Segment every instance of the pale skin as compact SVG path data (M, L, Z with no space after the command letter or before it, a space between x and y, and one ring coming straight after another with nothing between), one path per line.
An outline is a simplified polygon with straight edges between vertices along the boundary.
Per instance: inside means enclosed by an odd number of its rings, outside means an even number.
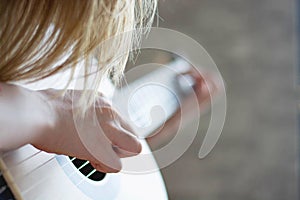
M82 159L89 160L97 170L108 173L114 173L121 170L121 165L120 158L138 155L141 151L141 145L130 127L122 117L107 101L104 97L99 97L95 105L95 110L97 115L97 119L103 131L103 132L92 128L94 127L88 123L86 127L91 127L89 131L99 132L92 139L97 142L97 158L88 151L78 135L73 118L72 101L76 101L76 99L67 97L74 91L68 90L64 97L56 97L62 92L54 89L36 91L32 91L19 86L0 82L0 152L3 152L18 148L26 144L31 144L37 148L50 153L62 154L76 157ZM169 140L176 131L180 118L180 110L178 110L157 134L147 139L150 145L154 148ZM200 74L191 69L188 73L195 79L195 83L194 90L197 96L200 107L205 106L209 103L209 94L207 86ZM209 78L209 86L214 91L219 90L215 80ZM79 97L82 91L76 91L74 95ZM183 106L188 107L188 100ZM110 164L105 164L104 160L107 160ZM91 110L86 111L91 113Z

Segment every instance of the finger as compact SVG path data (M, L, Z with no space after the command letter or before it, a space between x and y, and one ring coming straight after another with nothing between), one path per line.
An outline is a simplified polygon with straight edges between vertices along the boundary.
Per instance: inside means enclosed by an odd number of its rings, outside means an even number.
M118 113L115 115L117 120L116 119L116 123L118 122L119 125L130 133L136 136L136 134L132 128L129 124L124 118L120 117L120 116Z
M217 88L219 82L216 77L209 73L203 73L203 75L200 74L196 69L192 68L190 70L186 72L181 74L182 76L187 75L191 76L194 80L195 81L194 88L195 92L196 92L198 97L200 97L200 99L206 99L210 97L210 95L214 95L218 90L218 86Z
M75 157L82 160L86 160L89 161L96 170L99 171L107 173L115 173L120 171L122 167L121 160L120 162L120 157L116 154L112 148L108 154L107 151L105 152L101 152L101 154L102 156L95 156L95 154L91 154L90 152L85 150L81 150L79 153L71 154L70 155L70 156ZM104 155L103 157L104 153L107 153L105 156ZM109 159L109 162L107 162L107 159ZM107 158L104 157L106 156Z
M100 124L101 127L104 132L106 137L110 140L113 147L114 152L120 157L127 157L136 155L141 152L142 147L140 143L136 137L134 136L133 131L130 126L118 113L118 112L108 105L107 105L103 107L97 107L96 109L96 113L98 117Z
M101 127L103 130L105 134L112 143L112 145L116 146L123 151L118 151L118 153L125 151L127 156L131 156L136 155L141 152L141 145L136 136L135 137L131 128L128 124L116 111L111 108L106 107L100 111L99 118L103 117L103 115L107 117L108 115L109 117L109 122L107 118L104 122L100 123Z
M111 105L104 102L105 103L101 103L101 102L96 104L97 106L96 105L97 110L97 114L99 114L99 117L103 118L101 119L112 121L110 120L115 120L116 123L120 124L120 126L121 126L128 131L134 134L134 132L133 130L127 121L123 119L120 115Z
M106 123L100 123L100 127L91 121L93 118L91 113L86 113L87 116L80 121L81 126L78 126L77 129L81 134L79 134L80 143L82 144L81 147L82 147L80 151L76 147L73 147L77 152L75 156L79 158L88 160L95 163L101 163L111 168L116 169L121 169L120 157L116 153L113 149L111 140L106 136L105 131L109 130L110 125Z
M142 147L140 143L136 137L130 132L123 128L117 123L114 120L113 122L112 120L110 129L113 131L107 131L107 136L111 141L114 146L114 150L118 153L123 154L127 156L133 156L139 154L141 151ZM116 146L117 148L117 149L115 148Z
M139 154L137 153L133 153L122 149L116 146L113 146L113 148L115 152L120 158L124 158L134 156Z
M178 79L179 77L188 82L191 87L193 87L193 89L195 89L200 88L198 87L206 83L204 83L204 79L198 71L192 68L190 69L189 70L179 74L177 75Z

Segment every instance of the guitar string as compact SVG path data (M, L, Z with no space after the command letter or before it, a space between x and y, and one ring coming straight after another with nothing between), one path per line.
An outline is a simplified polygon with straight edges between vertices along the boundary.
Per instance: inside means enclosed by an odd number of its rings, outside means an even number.
M2 173L6 173L8 171L10 172L17 167L28 160L36 156L42 152L40 149L39 151L30 156L23 160L17 163L13 166L8 169L9 168L7 168L1 172L0 172L2 176ZM36 167L27 173L21 176L22 175L14 177L14 179L23 179L32 173L45 165L51 161L56 157L54 156L48 160L40 165ZM12 152L8 152L3 155L0 155L3 157L1 158L5 158L11 154L9 153L13 153ZM88 161L79 167L81 168L77 169L79 170L88 164L89 163ZM68 163L67 162L60 167L64 168ZM74 172L76 172L75 170L69 175L73 175ZM13 180L9 181L12 182L14 185L15 181ZM71 161L72 161L77 158L72 158ZM91 175L90 173L89 177Z
M78 169L79 170L86 166L88 163L89 165L89 161L86 161L85 163L81 165Z
M81 178L79 182L76 184L74 185L78 186L86 179L84 178L89 178L89 177L98 170L95 169L93 170L87 175ZM165 98L165 103L170 103L170 102L174 104L174 103L178 103L176 98L170 98L170 95L169 98ZM142 96L150 94L149 93L149 92L146 94L145 91L142 91L143 94L139 94L140 98L138 99L144 99L140 97L142 97ZM77 169L79 170L83 167L87 165L90 162L88 161L82 165ZM137 101L135 101L139 98L133 98L134 104L137 104ZM71 176L77 172L77 171L74 170L70 175L71 175ZM152 88L150 87L150 88L153 92L154 90L153 86ZM162 94L165 92L160 92L160 94ZM134 112L134 114L137 114L137 112ZM158 98L158 96L154 96L157 98ZM164 97L166 96L165 94ZM173 94L172 95L173 97Z
M10 181L10 183L15 184L14 178L15 179L21 180L23 179L32 173L45 165L51 161L55 158L55 155L53 155L53 157L44 162L40 165L39 165L32 170L22 175L16 176Z
M12 154L17 151L19 151L19 149L17 149L15 150L3 152L0 153L0 158L4 159L5 158L11 154ZM27 146L29 145L24 145L26 146L20 147L23 148Z
M30 156L23 160L19 162L15 165L0 172L1 174L7 172L7 171L10 172L15 168L17 167L28 160L34 157L43 152L44 151L39 150L39 151ZM43 165L40 165L36 168L32 170L26 174L22 176L18 176L14 178L18 178L22 179L40 167L42 167L46 162L50 161L56 157L54 156L48 160L44 163L41 164ZM69 163L66 163L61 166L63 168ZM74 158L70 159L72 161L77 158Z
M56 156L54 154L53 157L49 159L29 172L21 176L18 176L14 178L17 179L21 180L25 178L35 171L44 166L48 164L55 159ZM72 173L69 174L69 176L72 176L78 171L74 170L73 169ZM89 163L89 161L87 161L82 165L81 165L80 169ZM66 167L69 163L70 162L66 162L65 164L61 166L62 168ZM23 191L25 191L25 192L31 188L33 187L31 187L29 188ZM84 181L84 178L81 178L80 183L81 183L83 179ZM93 174L89 174L88 177L92 175ZM14 181L11 182L14 183Z
M48 160L37 167L31 171L22 176L18 177L15 178L20 178L22 179L26 177L34 171L40 168L45 165L51 161L56 157L54 156ZM17 163L17 165L19 165L31 158L37 155L38 154L42 152L40 151L36 153L20 162ZM91 176L96 170L95 169L86 176L84 177L88 177L87 178ZM78 170L79 170L88 164L89 163L88 161L86 162L82 165L81 166ZM81 181L76 184L77 187L80 183L81 184L84 179L83 177L81 180ZM168 102L173 101L174 101L174 98L168 98ZM137 104L137 102L135 98L133 104ZM62 167L64 168L68 163L65 163ZM146 94L143 90L143 95L147 95ZM72 174L75 172L77 171L72 171L74 172L70 175L74 175ZM158 92L158 93L162 94L162 92ZM16 167L18 166L15 166L12 168ZM155 92L156 94L157 92L157 91ZM154 97L159 97L157 96L156 96ZM133 114L138 114L136 113L135 113ZM140 99L142 99L141 97ZM73 159L75 159L74 157ZM152 89L153 91L153 88Z
M54 154L53 157L43 163L24 175L15 177L15 179L23 179L35 171L44 166L54 159L55 158ZM81 184L84 180L84 178L87 178L91 176L96 170L95 169L86 176L81 178L81 180L75 185L77 186ZM24 162L37 155L43 151L40 151L38 152L22 161L17 164L19 165ZM79 170L85 166L90 162L87 161L77 169ZM72 176L76 172L78 172L74 170L71 174L68 175ZM23 191L26 192L30 190L30 188L35 187L33 186L25 190ZM60 167L64 168L68 163L65 163L65 164ZM76 158L72 158L73 160ZM17 166L12 167L14 168ZM13 181L12 181L13 183L15 182ZM39 182L41 182L40 180Z
M3 173L6 173L7 172L11 174L11 170L15 168L19 165L28 160L31 158L35 157L36 156L40 153L43 152L39 150L39 151L30 156L23 160L19 162L14 166L10 168L6 167L3 171L2 169L1 175L3 176L2 172ZM14 179L17 177L15 177L10 181L9 181L10 183L15 184L15 183ZM5 159L5 157L6 157L10 154L6 154L3 159Z
M44 182L50 178L52 176L44 176L42 177L36 182L32 185L30 186L32 187L29 187L22 191L22 196L24 196L29 192L35 188L39 185L43 184L41 183Z
M74 170L70 173L69 174L68 173L69 177L71 177L77 173L75 172L77 172L84 167L90 163L91 162L87 161L86 162L82 164L78 169L77 167L78 171ZM63 168L67 166L67 164L70 164L67 162L61 167Z
M28 157L23 160L22 160L14 165L15 166L10 166L9 168L7 167L6 169L2 170L3 173L8 172L9 172L23 163L32 158L36 156L41 153L43 152L40 150L39 151Z
M4 159L6 157L10 154L11 154L15 151L17 150L12 150L14 151L8 151L0 154L0 158Z
M75 185L76 187L80 185L85 179L85 178L89 178L95 171L96 173L96 169L93 169L95 170L91 170L93 171L91 172L86 176L84 178L80 178L82 179Z
M34 171L43 166L47 164L55 158L56 157L52 157L52 158L40 165L34 169L30 172L26 174L21 178L23 178L29 175L30 174ZM40 151L29 157L20 162L17 163L17 165L19 165L31 158L35 156L40 153L42 152ZM96 170L95 169L86 176L87 178L93 174ZM82 165L78 170L79 170L89 163L88 161ZM1 154L1 157L5 157L9 154ZM78 185L82 183L83 179L82 177L82 179L79 183L75 184ZM65 163L62 167L64 168L68 163ZM133 103L136 104L137 104L136 98ZM127 81L124 83L128 85L127 80L124 81ZM39 183L44 180L43 178ZM31 187L35 187L36 183L34 186ZM1 171L0 173L1 173L0 175L2 175ZM76 159L74 158L73 158L71 159ZM138 112L134 113L135 114ZM122 91L122 88L121 89Z
M45 176L41 179L39 179L39 181L35 183L35 184L23 191L24 196L27 192L29 192L30 191L38 185L39 185L47 179L49 178L49 176ZM49 163L53 160L54 160L56 156L54 156L45 162L40 166L38 168L42 167ZM67 162L62 165L60 166L63 168L70 163ZM75 158L71 158L73 159L69 159L72 160L77 159ZM37 168L33 170L32 171L32 172L36 170L37 170ZM23 179L25 176L22 177L22 178ZM28 175L31 173L26 174ZM67 159L67 156L66 157Z
M54 159L55 159L55 155L53 155L53 157L49 159L40 165L39 165L27 173L21 176L22 175L14 177L14 179L16 179L21 180L25 178L35 171L49 163ZM78 170L82 169L82 168L88 164L89 164L89 161L86 161L85 163L78 168ZM67 162L60 166L63 168L65 168L69 163ZM27 160L37 155L38 153L41 153L41 151L37 153L35 153L36 155L30 156L31 157L25 160ZM73 170L74 171L70 174L68 175L72 176L77 171ZM7 169L3 171L3 173L7 171L11 171L11 169ZM13 184L15 184L15 181L13 180L11 181L9 181ZM77 158L72 158L72 160L70 159L71 162L73 160ZM13 168L17 167L15 166L11 167ZM90 173L88 177L91 175ZM19 162L21 163L25 162L23 161L24 162ZM2 175L2 172L1 173Z
M5 170L1 170L4 172L3 173L10 172L17 167L28 160L38 155L38 154L42 152L40 151L36 153L35 153L32 155L21 161L16 163L13 167L7 168ZM14 177L15 179L17 178L22 179L26 177L32 173L33 172L50 162L50 161L54 159L54 157L53 157L40 165L33 169L29 172L24 175L20 176ZM4 159L12 153L14 152L12 151L4 153L2 151L0 155L2 159ZM79 170L89 163L87 160L78 170ZM6 188L3 188L2 186L0 194L4 191L5 191ZM68 163L65 163L62 167L64 168ZM2 172L0 172L0 176L4 176L2 174ZM87 177L88 177L92 174L90 172ZM12 180L12 181L14 185L14 180ZM28 188L28 192L30 189L31 188ZM75 159L74 157L73 159Z
M37 182L35 184L23 191L21 192L25 195L28 192L35 188L38 184L39 185L47 179L49 178L49 176L45 176L47 177L44 177ZM41 167L47 164L56 157L54 155L54 157L45 162L43 165L39 166L40 167ZM68 174L70 178L72 176L74 175L72 174L76 174L77 171L75 170L73 170L72 173ZM81 183L83 182L85 177L84 177L75 185L77 186ZM63 165L61 165L62 168L66 167L69 163L69 161L68 161ZM87 175L87 178L93 174L96 170L95 168L92 172ZM88 161L83 164L83 165L87 163L89 163L89 161ZM33 171L37 170L37 168L33 170ZM73 160L77 158L72 158ZM22 178L24 178L23 176ZM71 159L70 160L71 162Z
M89 178L92 174L96 172L96 169L93 169L89 174L83 177L81 177L80 181L77 181L79 182L75 184L77 188L83 181L84 183L85 178ZM79 170L88 164L89 163L88 161L86 162L77 169ZM134 105L138 104L137 99L139 98L133 98L132 101L133 99L133 104L136 104ZM144 93L142 94L138 94L138 97L139 95L141 100L141 96L147 95L146 94L145 91L141 91ZM77 171L74 170L71 174L68 174L71 176L77 172ZM135 113L134 111L134 115L136 115L139 113L137 112L138 108ZM150 91L152 91L150 92L154 91L152 87ZM143 102L141 103L140 101L139 104L142 104ZM149 93L148 91L148 93L147 96ZM169 103L169 98L168 101ZM143 105L139 105L141 106Z
M8 156L11 154L12 154L17 151L19 150L14 150L12 151L8 151L1 154L0 153L0 158L4 159L3 160ZM40 149L39 151L41 151Z
M35 168L24 175L15 177L11 181L12 184L16 184L15 183L14 179L22 180L35 171L49 163L55 158L54 154L53 157L48 160ZM50 176L42 176L37 183L36 183L32 185L28 188L23 191L19 191L22 193L22 197L23 196L29 191L33 188L37 186L36 185L41 183L42 180L43 182L46 177L48 178Z
M75 175L77 171L75 170L74 170L69 174L70 177L74 175L74 173ZM89 161L87 161L82 165L86 165L89 164ZM81 166L77 169L79 170L85 166L81 167L83 166ZM65 164L66 165L69 163ZM62 167L63 168L66 166Z
M45 176L40 179L38 179L40 180L34 183L36 184L30 185L32 186L26 189L27 190L22 191L23 195L24 196L38 185L39 185L43 182L44 182L52 176ZM82 179L74 186L78 186L81 183L83 182L84 178L80 178ZM87 178L93 174L96 170L95 168L92 172L87 175ZM73 171L73 172L68 175L71 176L76 172L78 171L74 170ZM69 165L69 162L67 162L63 165L61 165L65 167L68 163ZM50 159L53 160L53 158ZM75 159L77 158L72 158ZM87 162L89 162L88 160ZM46 162L45 164L47 164ZM71 162L71 159L70 160Z
M67 162L62 165L61 166L62 168L66 168L64 167L70 163ZM20 178L22 181L23 177L22 175L21 177L17 177L15 178ZM49 161L50 161L55 158L55 157L56 156L52 157ZM36 170L34 168L32 171L31 170L29 174L34 171ZM75 158L75 157L69 160L71 160L72 161L77 158ZM8 169L10 170L6 170L4 171L9 171L9 172L12 170ZM2 175L1 171L0 173L0 177ZM26 176L25 174L24 177ZM14 168L13 166L12 168Z

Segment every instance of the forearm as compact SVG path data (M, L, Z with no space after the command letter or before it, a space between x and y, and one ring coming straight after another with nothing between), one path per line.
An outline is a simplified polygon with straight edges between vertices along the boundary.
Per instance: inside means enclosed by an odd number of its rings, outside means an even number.
M51 110L47 104L42 97L42 93L30 91L19 86L4 83L0 83L0 151L5 151L17 148L28 143L30 143L51 125Z

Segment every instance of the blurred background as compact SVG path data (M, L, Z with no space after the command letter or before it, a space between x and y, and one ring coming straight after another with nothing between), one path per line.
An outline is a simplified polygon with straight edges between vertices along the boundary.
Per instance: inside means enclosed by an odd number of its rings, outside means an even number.
M170 199L238 200L236 199L251 200L255 199L264 200L291 200L298 199L298 160L299 154L297 128L296 80L297 76L296 59L297 42L296 37L296 1L292 0L160 0L159 7L159 14L161 18L159 26L176 30L188 35L197 41L205 48L215 61L226 83L228 103L227 119L220 139L210 155L203 160L199 160L197 156L200 147L209 121L209 114L202 117L199 133L193 143L183 156L171 165L162 170L168 191Z

